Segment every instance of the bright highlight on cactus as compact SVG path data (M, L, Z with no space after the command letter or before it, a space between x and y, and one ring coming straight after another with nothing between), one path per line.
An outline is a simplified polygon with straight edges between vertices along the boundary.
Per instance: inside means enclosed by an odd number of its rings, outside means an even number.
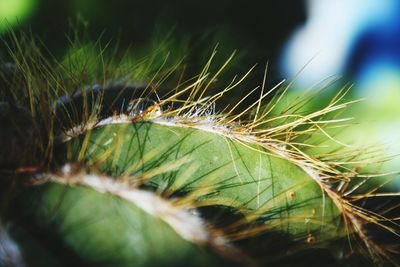
M30 39L15 37L18 41L10 44L10 54L15 64L3 70L2 105L9 108L2 113L3 135L9 137L8 154L16 150L19 138L9 133L30 132L35 143L19 162L17 157L7 161L7 153L2 153L0 173L2 179L1 196L1 218L9 227L9 234L21 252L21 261L31 266L188 266L296 266L310 266L310 257L320 264L327 261L333 266L383 265L399 263L396 248L399 240L398 211L398 193L384 191L384 185L391 180L383 175L363 173L361 167L368 162L362 159L366 152L343 150L321 155L311 153L321 138L341 143L330 134L330 129L338 127L348 120L337 118L337 113L356 101L344 101L348 88L343 89L325 108L305 114L300 111L314 95L299 97L285 107L281 105L291 84L283 82L268 91L264 84L249 92L245 98L227 106L220 106L220 100L243 84L249 73L235 78L223 89L213 94L214 83L228 65L230 58L215 73L210 70L215 51L198 76L185 80L178 63L168 66L167 61L154 60L152 55L139 61L114 55L108 60L102 47L98 57L79 58L67 59L61 64L47 61ZM19 118L30 113L30 127L22 130ZM241 103L257 94L258 100L243 109ZM30 50L23 49L24 43L35 48ZM118 65L128 71L123 74ZM134 72L141 70L142 78Z

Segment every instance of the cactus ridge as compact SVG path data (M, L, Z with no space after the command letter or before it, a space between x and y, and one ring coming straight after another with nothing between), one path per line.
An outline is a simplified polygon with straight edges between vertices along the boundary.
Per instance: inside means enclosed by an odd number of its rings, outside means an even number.
M277 264L287 256L325 247L339 261L358 251L369 254L375 265L398 264L396 249L400 231L396 214L398 193L381 190L391 178L390 174L364 173L362 167L383 159L364 151L353 151L331 134L331 129L347 126L348 118L339 118L338 113L357 101L346 101L346 95L352 86L345 86L324 108L305 113L300 109L316 95L307 93L282 108L282 103L293 83L284 81L267 91L264 81L236 103L220 108L220 102L236 89L241 87L253 68L240 77L235 76L223 89L216 91L214 85L232 60L233 55L215 71L211 71L216 50L196 77L182 81L180 70L181 59L169 65L156 52L130 68L122 58L105 59L102 47L98 43L101 53L94 57L68 57L63 61L49 62L36 43L26 36L11 34L16 41L9 45L9 52L14 64L0 95L2 106L11 105L17 114L5 114L18 124L18 116L29 111L32 123L27 130L35 141L32 148L34 157L11 163L1 157L0 174L6 182L1 192L2 218L17 226L15 235L18 242L24 242L24 228L33 236L34 230L51 228L51 238L61 240L60 246L67 247L77 259L102 266L121 265L134 262L139 266L164 262L172 266L193 255L193 264L220 265L230 261L246 265L261 263ZM138 234L129 224L144 227L146 221L154 226L159 222L165 233L153 255L148 247L156 244L150 230ZM113 257L110 253L111 245L123 246L136 235L144 241L142 253L129 254L129 246ZM342 150L326 154L311 153L321 138L342 145ZM110 226L111 222L126 235L109 239L101 234L96 239L98 244L83 242L98 231L111 234ZM261 258L255 247L242 245L259 237L266 248L275 252ZM90 212L90 208L107 218L97 222L82 211ZM49 259L57 258L60 252L37 239L50 253ZM19 216L29 218L37 226L30 228L18 220ZM256 95L258 99L243 109L242 104ZM9 201L17 203L20 215L8 206ZM167 246L173 239L179 240L175 249ZM177 249L182 249L175 259L169 258ZM5 131L22 131L10 125ZM378 239L373 233L382 233L386 239ZM122 74L117 64L130 71ZM109 208L103 211L96 201ZM108 205L107 199L119 199ZM384 198L385 204L376 200Z

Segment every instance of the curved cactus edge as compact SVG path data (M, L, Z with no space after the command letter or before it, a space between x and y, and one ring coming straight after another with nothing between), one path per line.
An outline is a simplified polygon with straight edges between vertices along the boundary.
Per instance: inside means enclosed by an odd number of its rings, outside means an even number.
M363 233L363 224L372 223L394 234L399 235L395 228L385 225L381 221L392 222L392 219L379 215L353 204L352 200L366 199L382 195L373 191L360 195L353 195L357 188L362 187L362 182L351 186L352 178L358 177L368 179L372 177L380 177L385 174L362 174L346 167L346 158L344 154L331 162L320 160L317 156L311 157L301 148L301 144L292 143L293 139L298 136L310 134L310 131L296 132L295 127L303 125L313 132L322 132L328 138L341 144L322 129L322 124L334 124L345 120L338 120L318 121L318 117L343 109L355 101L340 104L350 87L346 88L337 95L326 108L303 116L296 114L281 114L271 118L267 117L293 83L288 84L271 105L267 103L265 111L261 111L264 99L282 85L280 84L264 94L264 82L258 100L241 113L234 115L237 107L242 100L227 112L219 114L210 111L218 99L241 83L253 69L251 69L238 81L233 80L225 89L212 96L204 97L207 90L217 77L228 64L232 57L209 79L209 69L215 50L195 82L182 89L180 87L185 84L180 82L171 95L160 101L151 109L130 117L123 114L104 120L96 119L96 109L91 110L84 124L77 126L71 126L71 130L55 137L49 132L49 147L46 151L51 151L54 142L62 142L72 137L103 124L114 123L130 123L136 120L140 120L180 127L191 127L209 131L234 139L243 144L258 144L270 151L272 156L282 157L294 163L308 173L319 184L321 188L335 203L342 212L345 221L351 229L358 233L371 255L381 255L386 257L386 253ZM13 37L16 47L15 51L9 46L10 54L33 86L28 86L27 91L18 90L27 97L31 113L34 120L43 114L47 129L51 129L51 122L54 118L55 113L51 112L54 107L53 101L59 98L63 92L70 96L71 88L64 88L58 79L62 73L54 73L44 56L40 53L36 43L30 41L31 37L23 35L23 39L32 49L24 50L17 36L13 33ZM42 76L36 77L28 63L29 59L34 60L39 60L39 64L34 64L43 74L52 73L57 74L46 85L56 84L57 90L47 92L42 95L44 89L34 83ZM285 117L297 118L293 121L270 129L263 129L261 125L267 122L278 121ZM184 104L176 109L160 110L168 102ZM156 90L149 85L143 93L145 97ZM160 81L164 81L172 72L167 70L162 76ZM190 93L186 100L177 100L183 93ZM153 84L157 77L153 77L147 84ZM280 135L286 136L283 140L274 137ZM356 161L351 164L363 164L363 161ZM255 88L245 98L252 94L259 88ZM243 122L240 118L253 118ZM35 102L47 101L36 106ZM176 70L178 66L173 66L172 71ZM161 84L157 81L156 87ZM36 98L41 95L46 97ZM390 195L399 195L395 193Z
M86 172L82 169L78 170L70 164L66 164L56 173L50 173L37 175L33 184L36 185L52 182L68 185L73 185L85 186L101 193L113 195L132 203L144 210L149 214L162 220L168 224L185 239L194 243L201 244L211 244L212 246L221 247L229 246L228 242L220 236L213 236L201 219L188 211L174 205L152 192L139 189L135 186L132 186L130 182L125 180L111 178L103 175L90 172Z
M340 169L340 165L322 161L309 155L288 141L284 141L270 137L279 132L293 133L294 128L300 125L314 126L313 131L321 131L330 139L335 140L321 128L322 123L329 124L345 121L346 119L329 120L322 122L317 119L324 115L346 108L357 101L341 102L348 90L343 91L325 108L297 118L294 122L281 125L273 129L262 129L258 127L267 121L279 120L279 116L266 119L270 109L265 113L261 112L261 107L266 96L283 84L281 83L265 93L263 88L259 100L238 115L234 115L234 111L237 105L228 112L219 114L215 112L216 100L237 85L229 86L215 95L208 97L203 97L209 85L201 87L204 77L199 77L197 81L169 97L158 102L139 113L129 114L120 114L98 121L94 113L87 121L61 134L57 139L62 142L66 142L72 138L98 127L111 124L127 124L139 121L144 121L172 127L184 127L193 128L221 135L253 149L249 144L256 144L271 152L257 151L288 160L301 168L319 185L326 196L332 199L340 211L347 225L349 233L355 231L361 239L371 255L380 255L390 259L389 255L376 244L364 233L363 224L372 223L389 231L398 236L395 229L380 222L383 216L377 215L353 204L350 194L362 185L350 186L353 177L363 178L380 177L386 174L366 174L358 173L354 169L344 172L347 168ZM175 102L184 103L180 108L163 110L163 105ZM187 100L176 100L179 96L187 91L191 92ZM251 119L246 121L240 121L240 118L248 116L250 111L256 110ZM373 192L361 197L367 199L378 195ZM346 191L339 191L337 184L343 188L351 187ZM363 164L361 160L355 164ZM290 83L285 90L289 89Z

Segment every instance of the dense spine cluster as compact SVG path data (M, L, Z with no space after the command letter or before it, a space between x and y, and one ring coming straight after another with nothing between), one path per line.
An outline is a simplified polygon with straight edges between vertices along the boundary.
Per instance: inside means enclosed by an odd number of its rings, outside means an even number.
M335 116L355 101L344 101L348 88L343 89L324 108L306 113L296 112L310 101L309 96L300 97L285 107L280 106L291 84L283 82L270 90L265 90L265 82L231 106L219 107L219 100L243 83L248 73L231 81L226 87L213 94L208 92L231 58L213 75L210 70L211 59L196 78L183 81L179 78L171 90L166 90L178 69L176 65L168 69L163 63L141 79L124 76L104 79L115 67L111 61L107 70L101 57L104 84L88 85L87 74L92 73L94 81L99 67L95 64L84 65L82 70L70 70L56 61L53 66L37 51L29 55L18 42L9 50L15 65L12 77L3 71L0 109L1 134L4 144L0 159L1 193L1 218L12 226L13 240L0 228L0 264L23 259L27 266L165 266L184 266L188 261L193 266L207 266L308 265L307 257L317 254L321 262L328 261L335 265L397 264L397 256L393 247L398 240L396 192L381 192L385 182L380 174L365 174L358 168L365 163L356 152L322 154L310 153L319 137L343 145L331 135L329 129L348 121ZM240 107L245 99L259 93L257 100L246 108ZM19 257L1 259L11 250ZM365 261L356 262L351 258L359 253ZM376 239L375 233L383 233L385 239ZM385 203L373 203L376 198L385 199ZM130 71L144 69L137 66Z

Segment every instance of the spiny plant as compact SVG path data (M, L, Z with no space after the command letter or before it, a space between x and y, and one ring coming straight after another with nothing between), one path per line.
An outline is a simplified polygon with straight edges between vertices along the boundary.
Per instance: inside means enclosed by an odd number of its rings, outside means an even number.
M245 80L251 71L237 77L216 92L217 80L234 56L212 72L215 50L197 77L186 79L180 59L169 61L163 56L166 49L161 45L146 57L139 59L102 46L100 42L89 44L75 43L63 60L54 60L32 37L12 35L15 41L6 43L12 64L3 64L0 97L1 152L0 157L0 217L3 225L0 229L0 266L279 266L320 266L399 265L398 193L385 191L385 186L393 178L389 175L364 173L362 168L378 161L377 154L366 151L352 151L348 147L322 154L311 152L324 140L329 139L345 147L329 133L348 121L337 116L353 102L344 100L349 87L345 87L322 109L304 113L304 107L318 95L308 92L282 105L292 83L284 82L267 91L264 81L241 99L222 107L220 103L235 89L244 87ZM257 94L255 103L243 107L242 103Z

